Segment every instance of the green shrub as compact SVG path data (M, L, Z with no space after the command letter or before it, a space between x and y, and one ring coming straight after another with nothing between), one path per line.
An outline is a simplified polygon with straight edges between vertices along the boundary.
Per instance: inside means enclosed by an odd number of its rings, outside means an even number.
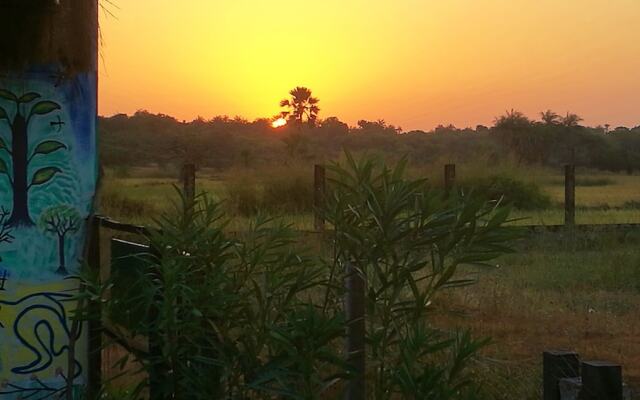
M631 209L635 210L640 209L640 201L634 200L630 200L632 201L627 201L623 204L622 208L627 209Z
M313 211L313 183L311 175L306 169L282 168L273 168L258 174L237 173L229 176L225 183L225 193L231 210L238 215L247 216L253 216L259 213L280 214L294 214L307 213Z
M261 195L255 183L247 179L244 178L240 179L232 179L225 182L225 193L227 204L231 211L238 215L247 216L252 216L256 214L261 207Z
M355 161L348 155L346 167L335 165L330 169L333 191L323 213L336 230L316 254L301 250L304 239L276 221L257 219L248 232L231 237L226 234L227 215L219 204L200 196L194 204L183 199L172 214L165 214L148 238L153 251L146 255L131 296L126 291L110 290L112 282L88 284L88 298L102 302L106 319L114 321L114 313L124 309L146 310L147 318L124 318L124 329L110 329L108 336L123 344L131 337L151 337L155 344L153 352L131 348L130 353L148 374L155 378L152 389L158 398L187 399L223 398L230 399L311 399L338 398L358 375L352 358L343 352L344 334L363 319L353 320L343 310L345 280L366 279L364 298L366 310L365 326L367 365L367 399L384 400L399 398L468 399L479 398L478 390L466 366L486 341L472 339L468 333L438 331L428 324L432 301L443 289L471 284L471 280L456 280L456 269L465 264L482 264L508 250L504 245L513 235L501 225L507 221L507 211L479 198L466 196L450 204L426 188L424 182L403 179L404 165L391 169L374 160ZM133 392L136 399L151 382L144 379ZM103 298L109 292L117 297ZM116 365L125 366L125 358Z
M297 213L311 212L313 209L313 182L311 178L311 174L307 171L303 169L302 173L292 173L277 175L273 175L266 178L264 182L263 200L262 209L268 210L274 212Z
M536 184L532 182L523 182L510 177L498 175L464 182L462 187L467 191L472 191L478 195L490 200L498 200L502 197L505 204L509 204L518 209L527 210L533 210L549 208L552 203L551 197L547 194Z

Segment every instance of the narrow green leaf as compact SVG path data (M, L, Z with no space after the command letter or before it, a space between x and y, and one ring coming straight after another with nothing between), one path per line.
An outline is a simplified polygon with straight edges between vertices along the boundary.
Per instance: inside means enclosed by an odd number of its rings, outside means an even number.
M39 144L36 148L33 154L49 154L58 150L63 149L67 149L66 145L60 142L52 140L48 140L50 141L45 141Z
M45 115L61 108L57 103L50 101L42 101L35 104L31 111L30 115Z
M41 185L49 181L58 173L63 172L59 168L55 167L47 167L39 170L34 174L33 179L31 185Z
M5 174L9 173L8 172L8 168L4 160L0 159L0 173Z
M28 93L27 93L20 97L18 100L19 103L28 103L33 101L41 97L38 93L32 92Z
M0 89L0 97L11 101L17 102L18 100L17 96L11 92L5 89Z

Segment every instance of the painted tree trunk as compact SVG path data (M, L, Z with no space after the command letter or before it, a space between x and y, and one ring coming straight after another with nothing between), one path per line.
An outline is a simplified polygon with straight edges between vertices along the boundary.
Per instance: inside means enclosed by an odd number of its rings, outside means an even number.
M28 141L27 122L23 116L18 113L14 119L12 129L12 148L13 170L13 207L11 216L7 223L11 226L33 226L34 224L29 213L27 172L28 162Z
M68 273L66 268L65 255L65 235L58 235L58 247L59 265L58 269L56 272L59 274L63 275L67 275Z

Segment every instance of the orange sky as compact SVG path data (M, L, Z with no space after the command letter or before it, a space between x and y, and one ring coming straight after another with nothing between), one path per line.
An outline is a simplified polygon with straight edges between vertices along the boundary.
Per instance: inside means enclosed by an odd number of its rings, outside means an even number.
M506 109L516 108L534 117L547 107L562 113L570 110L583 116L587 124L640 125L640 0L321 0L314 2L285 0L111 0L117 7L101 0L114 17L105 13L100 17L103 41L100 77L100 113L106 115L143 109L190 120L197 116L240 115L247 118L270 117L279 112L278 103L296 85L308 86L321 100L321 117L336 116L352 125L359 119L383 119L407 129L432 129L435 125L452 123L460 127L487 124Z

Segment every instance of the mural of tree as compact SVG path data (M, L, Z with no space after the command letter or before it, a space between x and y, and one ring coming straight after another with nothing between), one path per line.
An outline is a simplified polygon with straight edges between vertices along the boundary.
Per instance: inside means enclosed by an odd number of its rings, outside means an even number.
M12 118L5 108L0 107L0 122L4 119L11 129L11 148L4 139L0 136L0 152L7 152L12 161L11 170L4 160L0 158L0 175L6 175L13 190L13 205L12 212L7 224L11 226L34 226L29 210L29 193L32 188L47 183L57 174L62 172L59 168L51 166L39 169L29 178L28 173L28 166L37 155L46 155L68 147L62 143L54 140L46 140L39 143L32 152L29 146L29 127L34 118L46 115L61 109L60 105L51 101L39 101L29 108L30 104L41 97L38 93L30 92L19 97L8 90L0 89L0 98L15 103L15 113ZM59 126L64 123L58 121Z
M9 213L4 207L0 207L0 243L11 243L14 238L11 234L11 229L6 223ZM0 257L0 262L2 261L2 257Z
M6 223L7 217L9 216L9 212L4 207L0 207L0 243L6 242L9 243L13 240L13 236L11 234L11 230Z
M56 272L60 274L67 275L65 252L65 242L67 234L76 232L80 229L81 218L76 209L67 205L59 205L47 209L41 214L38 225L44 232L56 235L58 243L59 266Z

